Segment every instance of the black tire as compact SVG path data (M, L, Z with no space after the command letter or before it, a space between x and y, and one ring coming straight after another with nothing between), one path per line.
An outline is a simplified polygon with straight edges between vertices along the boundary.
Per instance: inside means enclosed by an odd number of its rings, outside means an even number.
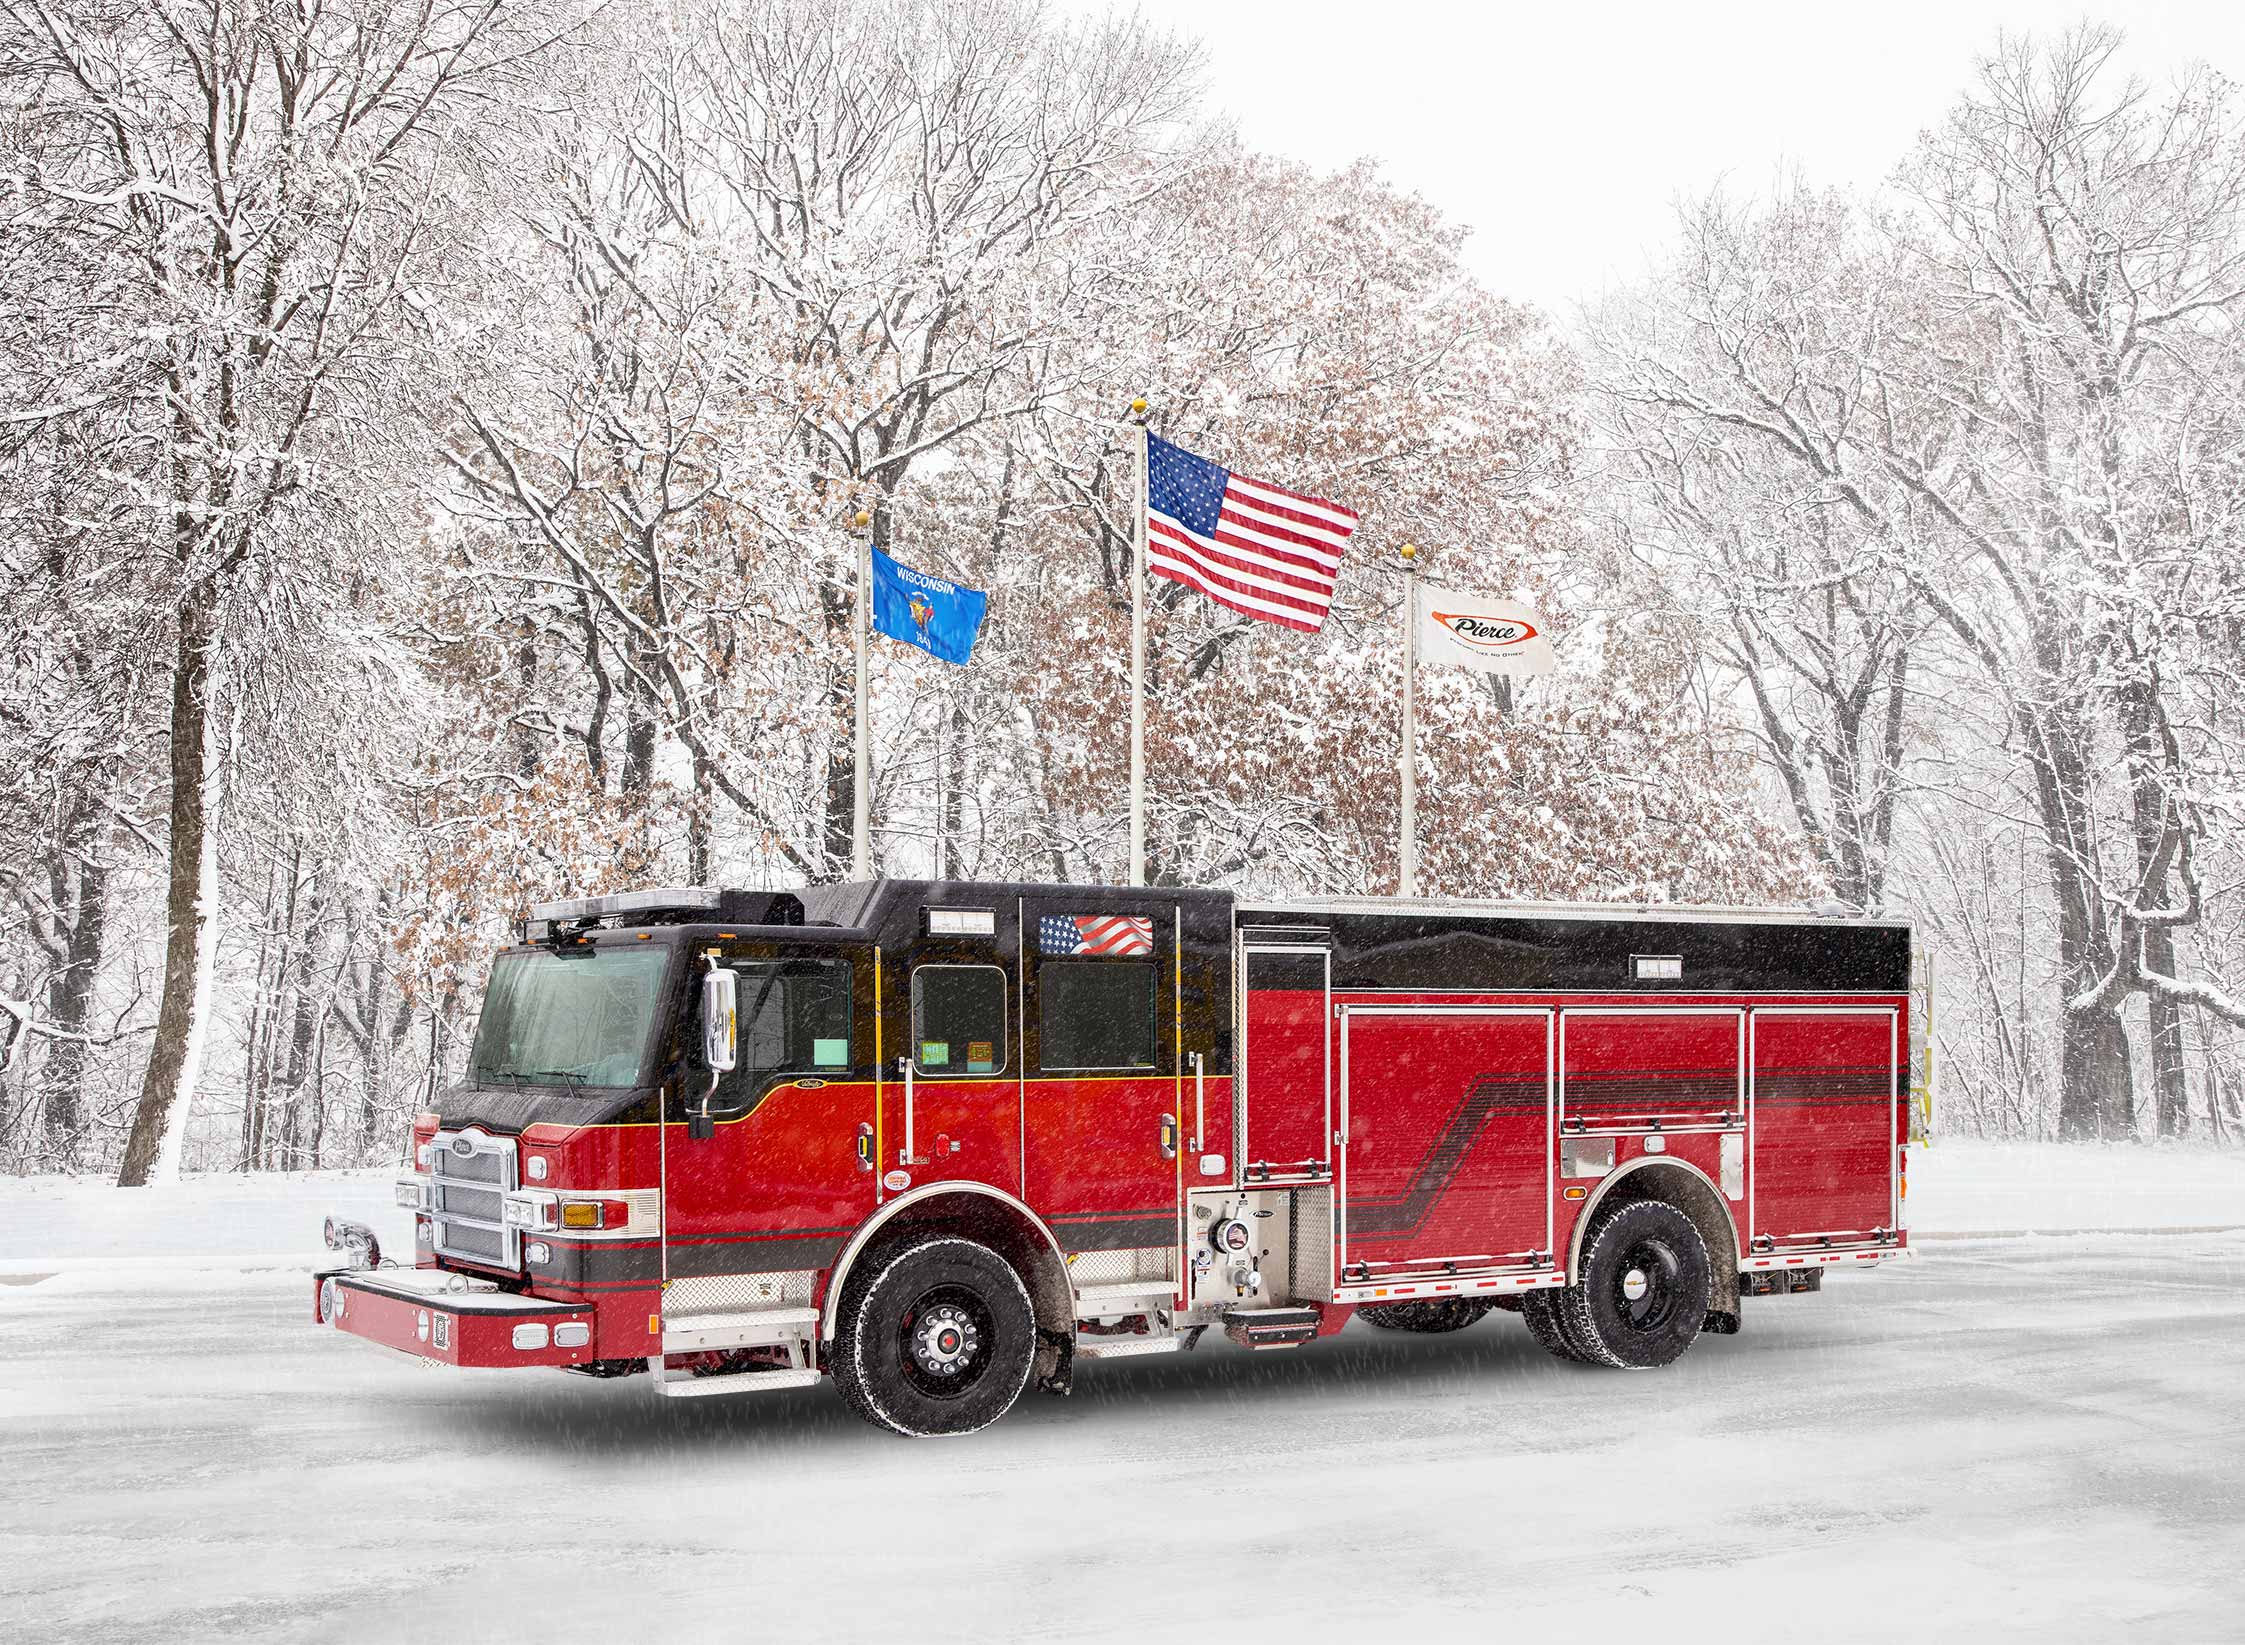
M1683 1212L1663 1202L1647 1200L1625 1203L1601 1215L1584 1240L1576 1284L1554 1294L1560 1330L1570 1343L1602 1364L1624 1369L1648 1369L1671 1363L1685 1352L1701 1332L1712 1294L1712 1264L1698 1229Z
M1017 1272L993 1250L969 1240L945 1235L900 1247L872 1265L870 1277L852 1284L841 1311L830 1369L845 1402L868 1421L909 1437L953 1436L976 1432L1010 1411L1026 1385L1035 1357L1036 1333L1032 1304Z
M1451 1297L1359 1306L1357 1313L1373 1325L1383 1329L1431 1334L1453 1332L1474 1324L1496 1305L1492 1299L1473 1297Z
M1557 1304L1562 1292L1552 1289L1539 1289L1526 1293L1521 1300L1521 1313L1534 1339L1552 1355L1565 1361L1581 1364L1603 1363L1577 1347L1567 1335L1563 1318Z

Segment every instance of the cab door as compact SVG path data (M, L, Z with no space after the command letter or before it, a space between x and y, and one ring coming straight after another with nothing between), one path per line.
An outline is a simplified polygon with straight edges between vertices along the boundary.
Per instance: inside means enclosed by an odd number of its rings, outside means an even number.
M830 1265L848 1233L873 1205L873 1177L860 1153L859 1132L872 1118L876 1051L871 948L733 941L696 948L681 978L686 1046L699 1045L702 978L713 963L734 973L736 997L736 1067L717 1077L691 1052L664 1091L658 1162L661 1187L659 1274L666 1284L665 1314L674 1317L770 1304L809 1271Z
M1026 1070L1024 1197L1070 1252L1173 1248L1179 1237L1181 1154L1193 1093L1179 1066L1181 909L1154 896L1102 891L1023 899ZM1158 1259L1149 1256L1139 1266L1154 1272ZM1118 1268L1107 1277L1137 1277Z
M923 909L921 936L900 953L885 956L883 985L889 1052L883 1080L877 1145L880 1187L884 1198L946 1179L986 1183L1012 1193L1020 1187L1022 1050L1019 1023L1019 951L1013 909ZM971 915L962 931L942 932L932 929L931 913Z

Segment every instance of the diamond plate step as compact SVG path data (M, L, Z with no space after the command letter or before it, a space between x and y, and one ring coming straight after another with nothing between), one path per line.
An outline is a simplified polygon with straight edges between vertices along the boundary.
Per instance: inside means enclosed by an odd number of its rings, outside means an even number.
M815 1335L821 1314L816 1307L802 1306L737 1311L665 1318L662 1342L666 1353L735 1348L811 1339Z
M1183 1345L1183 1339L1173 1333L1155 1336L1109 1337L1078 1338L1074 1351L1075 1357L1087 1359L1117 1358L1179 1351Z
M657 1370L655 1384L658 1392L668 1398L703 1397L771 1391L812 1385L822 1380L823 1373L815 1369L773 1369L700 1377L666 1374Z
M1082 1319L1143 1312L1149 1308L1167 1305L1175 1295L1174 1282L1166 1277L1079 1286L1075 1288L1077 1318Z

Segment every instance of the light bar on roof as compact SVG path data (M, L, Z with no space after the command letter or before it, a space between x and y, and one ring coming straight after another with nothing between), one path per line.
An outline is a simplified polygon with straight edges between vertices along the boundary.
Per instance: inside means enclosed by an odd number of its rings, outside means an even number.
M550 901L531 905L528 916L533 921L583 920L630 914L692 909L714 911L719 905L719 891L710 887L664 887L581 898Z

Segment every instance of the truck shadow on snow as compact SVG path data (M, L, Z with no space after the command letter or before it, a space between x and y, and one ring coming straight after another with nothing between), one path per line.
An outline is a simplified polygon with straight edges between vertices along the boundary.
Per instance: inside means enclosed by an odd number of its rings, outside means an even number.
M1268 1413L1273 1432L1311 1406L1324 1419L1395 1421L1399 1405L1428 1427L1520 1421L1548 1438L1552 1418L1706 1398L1712 1383L1767 1397L1769 1384L1751 1362L1815 1349L1793 1328L1701 1339L1684 1359L1660 1372L1624 1373L1562 1362L1543 1352L1516 1320L1500 1316L1453 1335L1415 1336L1355 1326L1343 1335L1294 1349L1252 1352L1214 1340L1189 1353L1078 1364L1072 1395L1063 1399L1030 1392L989 1432L1024 1441L1045 1430L1109 1425L1122 1434L1148 1415L1188 1431L1201 1424L1233 1433L1258 1410ZM692 1400L662 1400L641 1377L605 1382L570 1377L543 1380L539 1387L493 1379L478 1396L430 1407L425 1420L513 1450L607 1457L689 1454L733 1440L760 1450L832 1450L897 1443L850 1413L829 1384L772 1393Z

